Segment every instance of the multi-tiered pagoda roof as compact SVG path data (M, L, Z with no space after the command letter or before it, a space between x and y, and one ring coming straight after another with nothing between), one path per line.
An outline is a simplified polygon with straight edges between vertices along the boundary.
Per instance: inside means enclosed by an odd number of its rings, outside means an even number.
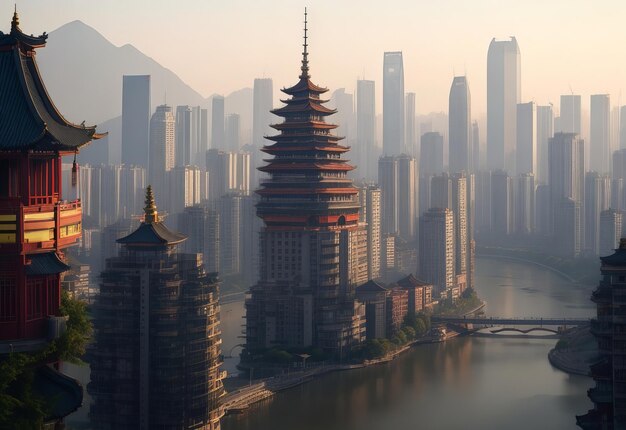
M20 28L18 14L14 13L10 33L0 32L0 104L2 111L0 118L0 151L27 150L63 152L73 152L89 142L102 136L97 134L94 126L75 125L67 121L57 109L48 94L38 69L35 59L36 49L45 46L47 38L46 32L39 36L25 35Z
M341 155L349 151L349 147L340 144L341 137L331 134L337 126L324 120L337 111L326 107L327 100L320 97L329 90L313 83L310 78L308 62L306 17L305 13L304 45L301 73L298 82L293 86L282 90L289 98L280 101L286 105L271 112L285 120L281 123L272 125L280 133L266 138L274 143L264 146L262 151L274 157L264 160L268 164L258 169L269 174L269 179L261 182L261 187L257 192L261 197L261 201L257 206L258 213L268 227L328 227L358 224L358 204L355 198L357 193L346 173L354 169Z

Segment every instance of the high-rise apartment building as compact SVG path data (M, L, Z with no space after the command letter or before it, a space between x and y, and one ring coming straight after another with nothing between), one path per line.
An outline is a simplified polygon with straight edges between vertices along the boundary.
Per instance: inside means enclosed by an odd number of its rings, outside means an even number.
M225 138L225 99L221 96L217 95L212 98L211 144L210 145L211 149L222 150L228 150Z
M445 208L431 208L423 214L420 220L419 261L419 278L434 286L434 292L439 295L454 286L455 259L454 254L454 224L452 210Z
M150 88L150 75L123 75L122 111L122 163L128 165L135 165L147 168L148 166L150 147L150 134L149 125L151 113Z
M170 106L160 104L157 108L150 121L150 158L148 174L148 182L158 189L164 189L165 185L165 176L175 165L175 125L176 121Z
M471 119L471 97L466 76L456 76L453 80L449 95L449 125L448 129L449 149L449 169L451 173L465 172L469 172L473 165L473 161Z
M516 172L518 175L523 174L536 174L537 170L537 110L534 102L522 103L517 105L517 123L516 158Z
M554 228L562 223L557 214L557 209L563 206L564 201L566 207L572 209L572 204L566 200L570 199L582 208L584 200L584 168L585 164L584 155L584 142L575 133L556 133L550 141L548 159L549 172L550 200L551 213L550 217L551 231L555 232ZM582 236L581 243L584 239L582 224L575 226L576 236ZM583 217L578 217L573 220L581 220Z
M536 212L535 195L535 176L531 173L526 173L524 174L520 174L517 179L517 186L515 192L516 196L515 203L515 219L516 231L518 234L527 235L535 232L535 216Z
M383 77L383 155L390 156L403 154L407 152L405 144L405 108L404 77L402 52L384 52Z
M209 176L209 189L207 198L211 201L216 201L223 195L229 192L233 192L249 194L251 185L250 174L251 168L250 153L246 152L226 152L213 149L207 151L206 160L206 164Z
M511 174L515 171L516 134L517 106L521 98L521 68L520 51L516 40L513 36L510 40L498 41L494 38L489 45L487 64L487 167L492 170L502 169Z
M581 95L561 95L560 98L560 121L559 119L560 126L555 128L555 132L566 133L573 133L580 136L581 134Z
M620 115L619 116L620 121L619 124L619 146L615 149L626 149L626 105L624 105L619 108ZM614 145L614 147L616 146L618 145Z
M552 105L545 106L537 106L536 129L537 165L537 169L535 173L535 177L537 184L546 184L548 180L548 153L549 139L553 137L554 133L554 115Z
M270 125L273 123L274 119L270 112L273 107L273 82L271 78L257 78L254 80L253 97L253 118L252 143L257 150L261 148L265 142L264 137L270 135L272 131Z
M239 114L230 114L226 116L225 127L225 137L226 147L228 151L233 152L238 152L241 146L241 136L240 138L241 130L241 118Z
M188 239L182 244L182 248L185 253L201 253L206 271L210 273L219 271L220 249L219 221L220 217L218 212L203 205L198 204L186 207L178 217L178 224L180 232L186 235Z
M246 304L246 349L252 353L275 345L317 348L340 359L364 339L364 308L355 298L356 283L367 277L366 232L359 219L358 191L346 175L354 168L340 156L350 149L339 144L339 137L330 132L337 127L324 121L334 110L327 108L320 96L328 91L310 81L305 19L305 39L300 77L296 85L281 90L289 97L283 107L273 110L274 114L285 120L273 126L280 134L268 138L272 143L262 148L271 158L260 170L270 175L257 192L261 199L257 206L257 213L264 223L260 236L260 280L251 289Z
M143 222L134 232L116 241L123 246L118 255L107 260L107 265L101 276L100 292L95 304L95 336L90 348L91 381L88 390L94 401L89 410L94 427L99 429L198 428L217 430L223 411L219 403L224 391L222 383L225 373L220 369L219 290L216 273L206 274L200 254L185 254L177 252L177 248L186 238L181 234L171 231L160 221L150 186L147 190Z
M604 174L610 173L611 163L610 130L610 98L608 94L603 94L599 95L591 95L590 100L590 138L588 147L589 157L589 170L595 171Z
M393 156L384 156L379 159L378 166L378 179L381 190L381 229L383 234L395 234L398 230L398 206L397 195L398 173L397 158Z
M377 164L379 149L376 142L376 123L375 100L375 82L370 80L357 80L356 103L357 141L353 148L358 161L357 164L359 175L369 180L375 180L377 177Z
M607 256L613 253L615 249L619 246L622 230L623 215L621 212L611 209L601 211L600 218L599 247L599 256Z
M420 175L425 177L437 175L444 172L444 148L443 136L437 132L427 132L421 136L420 160L419 165L419 171Z
M584 215L585 249L599 256L600 246L600 217L602 212L609 209L611 201L611 180L609 176L600 175L596 172L587 172L585 176L584 207Z
M405 94L405 140L406 154L416 158L417 155L417 136L416 113L416 94L411 92Z
M375 185L365 185L359 189L359 196L361 207L360 218L367 224L367 244L368 262L367 275L368 279L378 279L381 275L381 248L382 244L381 233L381 189Z
M477 121L472 122L472 165L471 172L476 173L481 169L484 164L481 159L480 140L480 129Z
M175 156L176 166L181 167L193 164L192 159L192 154L194 153L193 128L194 130L193 111L191 106L176 106L176 120L175 127L176 135L175 140L176 152Z
M416 161L413 157L406 155L402 155L397 158L397 183L395 188L397 195L396 199L397 203L398 235L404 240L410 242L416 239L418 202L418 175Z
M491 173L491 232L501 238L512 233L514 228L513 185L513 180L505 171L499 170Z

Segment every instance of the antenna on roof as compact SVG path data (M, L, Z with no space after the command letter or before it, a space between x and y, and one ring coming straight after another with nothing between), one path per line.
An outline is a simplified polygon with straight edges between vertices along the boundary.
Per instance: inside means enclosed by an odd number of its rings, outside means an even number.
M302 73L301 72L300 78L304 79L308 79L310 77L308 71L309 73L308 60L308 53L307 49L308 47L307 38L308 40L307 33L308 29L307 28L307 9L305 6L304 19L304 36L302 65L301 69Z

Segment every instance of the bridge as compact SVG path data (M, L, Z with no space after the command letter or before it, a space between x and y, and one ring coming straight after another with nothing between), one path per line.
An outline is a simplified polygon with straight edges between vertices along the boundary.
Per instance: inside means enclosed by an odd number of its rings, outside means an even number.
M469 324L493 326L532 326L536 327L551 326L575 326L586 325L590 323L590 319L574 318L529 318L491 317L479 317L439 316L434 316L430 319L435 323L446 323L462 325Z

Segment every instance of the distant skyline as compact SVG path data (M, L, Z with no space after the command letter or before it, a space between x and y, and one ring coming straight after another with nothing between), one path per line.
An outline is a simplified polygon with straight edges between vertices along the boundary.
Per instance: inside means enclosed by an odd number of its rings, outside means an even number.
M151 0L88 2L77 0L17 1L22 29L27 33L50 32L67 23L78 19L93 27L116 45L131 44L174 72L203 95L226 94L244 87L252 87L254 77L272 77L275 91L292 84L299 67L303 8L308 5L311 71L312 79L334 89L344 87L353 94L359 77L377 81L377 111L381 111L383 55L385 51L404 51L405 92L416 92L416 113L447 111L448 88L453 75L468 75L474 115L483 116L486 111L486 81L487 49L492 38L502 39L515 35L520 46L522 75L522 102L553 103L558 110L559 94L582 94L583 109L588 111L590 94L611 94L613 105L624 103L620 96L626 74L626 57L614 54L614 41L624 39L622 17L626 15L626 3L616 1L592 2L581 0L528 1L496 0L418 2L405 1L389 2L384 9L380 2L319 0L310 2L288 0L266 1L237 0L213 1L190 0L179 3ZM1 29L8 32L13 3L0 6Z

